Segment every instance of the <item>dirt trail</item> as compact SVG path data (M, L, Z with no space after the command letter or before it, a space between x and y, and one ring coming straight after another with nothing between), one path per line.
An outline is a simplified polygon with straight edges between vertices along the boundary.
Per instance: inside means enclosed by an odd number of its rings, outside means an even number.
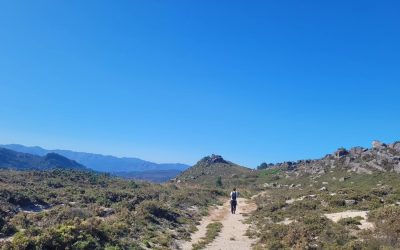
M192 240L189 242L182 243L182 250L191 250L193 244L198 242L206 234L206 227L209 223L217 221L221 222L223 226L222 230L215 240L206 247L207 250L223 250L227 249L232 250L244 250L251 249L251 246L255 241L244 235L249 225L243 222L245 218L243 215L250 213L256 209L255 203L251 200L242 198L238 198L238 205L236 214L231 214L229 201L225 202L223 206L219 206L210 212L210 215L206 217L201 221L197 231L191 236Z

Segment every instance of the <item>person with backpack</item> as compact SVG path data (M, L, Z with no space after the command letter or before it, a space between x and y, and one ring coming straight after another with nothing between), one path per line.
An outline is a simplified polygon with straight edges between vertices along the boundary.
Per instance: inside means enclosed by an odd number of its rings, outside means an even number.
M237 203L238 191L237 193L236 188L233 188L233 190L230 194L230 198L231 198L230 202L231 206L231 213L234 214L235 214L236 210Z

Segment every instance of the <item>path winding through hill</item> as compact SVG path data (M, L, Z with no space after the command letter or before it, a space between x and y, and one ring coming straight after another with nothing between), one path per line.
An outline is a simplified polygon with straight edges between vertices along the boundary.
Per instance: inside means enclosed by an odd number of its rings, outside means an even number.
M251 199L238 198L238 205L236 214L231 214L229 200L222 205L211 211L210 214L201 221L197 231L191 236L192 240L189 242L182 243L182 250L191 250L193 244L197 243L206 233L206 228L209 223L216 222L221 222L223 226L222 230L214 241L208 245L205 249L210 250L223 250L227 249L232 250L244 250L251 249L251 246L255 241L244 235L250 225L244 223L245 217L244 215L251 213L256 209L256 205Z

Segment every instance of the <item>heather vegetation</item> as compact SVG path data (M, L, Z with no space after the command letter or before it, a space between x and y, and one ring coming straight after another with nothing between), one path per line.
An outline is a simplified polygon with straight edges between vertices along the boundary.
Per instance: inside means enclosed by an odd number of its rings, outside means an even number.
M107 175L73 170L57 170L47 171L22 171L0 170L0 236L2 249L143 249L147 248L156 249L171 249L177 239L189 238L191 232L195 229L195 225L209 205L215 203L222 192L216 189L200 188L193 189L188 187L181 188L173 184L159 185L113 178Z
M80 170L54 169L46 171L26 171L0 170L0 246L5 249L179 249L181 243L190 238L202 216L207 216L209 209L216 204L222 204L221 199L226 199L232 187L238 187L241 198L252 199L258 208L245 218L249 226L246 234L254 240L254 249L400 249L400 184L399 180L400 152L399 143L388 145L376 143L373 149L354 148L349 151L342 149L319 160L308 160L275 164L262 164L255 170L239 166L216 155L206 157L167 183L159 184L122 179L105 174L99 174ZM221 233L226 227L218 221L212 221L201 239L191 246L195 249L207 248Z
M269 169L260 171L258 180L259 192L263 193L255 198L258 208L249 220L255 226L249 230L248 234L258 239L255 249L396 249L400 248L398 219L400 215L400 185L399 180L400 174L389 172L375 172L371 174L362 174L346 171L342 167L322 174L313 174L282 169ZM364 218L358 215L366 215Z

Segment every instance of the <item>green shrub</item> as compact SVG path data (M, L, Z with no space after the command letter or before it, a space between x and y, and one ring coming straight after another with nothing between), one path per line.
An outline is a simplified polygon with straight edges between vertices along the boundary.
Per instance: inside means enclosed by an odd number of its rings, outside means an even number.
M143 201L137 208L137 213L138 215L148 219L154 218L161 219L165 219L169 221L178 222L177 220L179 216L179 214L175 212L163 205L156 201Z
M348 218L343 218L338 221L339 224L346 227L353 229L359 229L359 227L357 226L361 225L360 219L361 221L363 218L359 216L358 217Z
M216 180L216 187L221 188L223 187L222 178L221 176L218 176Z
M345 203L345 199L339 196L332 196L329 200L329 202L328 200L330 206L335 207L342 207L346 205Z
M7 222L7 221L0 217L0 237L8 236L11 235L16 232L16 228L12 225Z

